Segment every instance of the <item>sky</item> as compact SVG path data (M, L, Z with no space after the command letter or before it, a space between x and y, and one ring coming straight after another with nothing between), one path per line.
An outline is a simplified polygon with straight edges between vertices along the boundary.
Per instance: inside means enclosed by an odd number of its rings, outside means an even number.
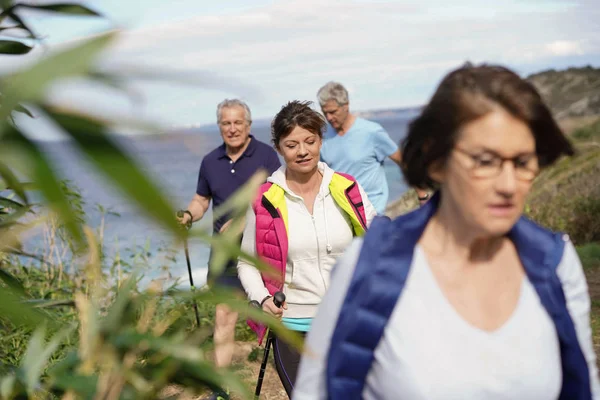
M54 17L48 14L28 14L27 18L38 34L44 35L47 49L59 48L69 42L110 29L119 29L118 41L103 55L103 68L181 75L178 81L149 82L137 80L130 84L133 97L82 82L73 82L54 89L48 94L54 101L123 116L149 118L175 128L214 123L216 104L225 98L240 97L248 102L255 118L270 118L289 100L316 100L316 91L329 80L340 81L350 91L350 109L357 110L418 106L426 102L443 76L466 61L502 64L524 75L551 68L591 65L600 66L600 0L506 0L494 2L481 0L410 0L388 1L364 0L220 0L146 0L142 2L127 0L98 0L82 2L106 15L104 19ZM9 69L18 67L16 61L1 57L0 64ZM32 60L49 50L38 49L25 58Z

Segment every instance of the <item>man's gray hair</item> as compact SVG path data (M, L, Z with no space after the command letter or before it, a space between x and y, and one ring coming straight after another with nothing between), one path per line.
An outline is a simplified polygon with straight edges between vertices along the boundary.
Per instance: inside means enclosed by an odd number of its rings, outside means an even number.
M340 105L345 105L349 103L348 93L344 86L338 82L330 81L320 88L317 94L318 101L322 108L329 100L334 100Z
M220 122L222 109L224 108L241 107L245 110L245 118L249 125L252 121L251 112L249 107L244 101L237 99L226 99L218 104L216 113L217 117L217 122Z

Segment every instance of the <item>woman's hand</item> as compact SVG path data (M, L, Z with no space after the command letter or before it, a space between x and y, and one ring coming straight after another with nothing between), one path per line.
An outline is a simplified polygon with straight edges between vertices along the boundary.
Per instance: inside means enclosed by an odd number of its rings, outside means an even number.
M287 306L286 302L283 302L282 307L280 308L274 305L273 297L271 297L264 301L264 302L262 306L263 311L279 319L282 318L283 312L283 310L287 310Z

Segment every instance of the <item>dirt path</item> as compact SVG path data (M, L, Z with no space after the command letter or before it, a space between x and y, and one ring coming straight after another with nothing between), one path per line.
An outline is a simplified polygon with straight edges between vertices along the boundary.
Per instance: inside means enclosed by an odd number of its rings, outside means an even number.
M256 361L248 361L248 356L257 345L257 342L236 342L236 347L232 364L232 369L238 372L251 389L253 394L255 389L258 376L263 355L264 347L258 348L258 356ZM260 400L287 400L288 398L284 389L280 381L273 363L272 350L271 348L270 361L267 367L261 390ZM178 388L172 387L161 394L160 398L164 400L201 400L208 397L204 395L199 397L184 393ZM242 400L239 396L232 395L231 400Z

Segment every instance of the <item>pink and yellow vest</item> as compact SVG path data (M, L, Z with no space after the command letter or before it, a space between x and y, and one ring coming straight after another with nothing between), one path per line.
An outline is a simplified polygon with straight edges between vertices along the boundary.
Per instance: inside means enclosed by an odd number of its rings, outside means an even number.
M256 254L276 270L275 274L262 274L263 282L271 295L278 291L282 290L286 272L288 248L288 225L287 208L284 189L273 183L267 182L260 187L259 194L252 206L256 217ZM366 217L362 198L356 181L352 176L335 171L329 185L330 192L337 205L345 211L351 220L354 236L362 236L366 230ZM267 328L249 319L248 324L257 333L259 342L261 343Z

